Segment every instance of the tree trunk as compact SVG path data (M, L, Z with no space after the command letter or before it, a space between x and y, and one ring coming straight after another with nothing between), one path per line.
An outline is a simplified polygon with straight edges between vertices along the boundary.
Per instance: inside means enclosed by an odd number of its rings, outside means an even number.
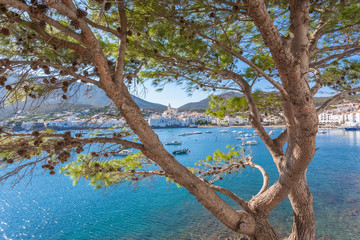
M311 193L307 185L306 176L306 172L298 182L292 189L289 195L289 198L293 209L294 219L291 236L289 236L289 240L300 240L304 239L309 240L315 240L315 219L313 209L313 198Z
M272 227L267 218L268 217L262 216L258 216L255 218L256 222L256 228L254 236L250 236L250 239L253 240L277 240L281 239L279 237Z

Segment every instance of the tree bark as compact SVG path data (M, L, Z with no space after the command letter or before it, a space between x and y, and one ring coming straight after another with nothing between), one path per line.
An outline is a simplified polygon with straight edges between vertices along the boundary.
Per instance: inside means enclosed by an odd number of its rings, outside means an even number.
M294 217L292 231L291 235L289 236L289 240L300 240L304 239L311 240L315 240L315 218L313 210L313 198L311 193L307 185L306 175L305 173L301 179L298 182L292 189L289 195L289 199L291 203L293 210Z
M255 232L253 236L249 236L251 240L277 240L281 239L279 237L272 227L267 218L267 217L262 216L258 216L255 218L256 222L256 226Z

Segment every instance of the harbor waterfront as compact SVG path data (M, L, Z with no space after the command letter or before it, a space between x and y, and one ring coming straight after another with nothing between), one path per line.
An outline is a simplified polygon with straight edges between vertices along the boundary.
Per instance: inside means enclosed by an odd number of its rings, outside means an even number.
M25 180L11 189L11 181L2 186L0 194L0 238L8 239L140 239L215 239L235 236L205 210L196 199L183 188L179 188L174 184L166 182L165 178L155 178L150 181L141 182L135 186L123 185L113 189L95 191L86 181L79 182L76 186L72 186L72 182L68 177L61 174L50 176L39 167L35 172L30 184ZM346 131L342 129L326 129L325 132L317 135L316 154L307 171L308 183L314 197L317 239L354 240L360 236L360 164L359 160L360 150L360 131ZM182 149L190 149L187 154L176 155L177 160L186 166L192 166L197 161L205 158L217 149L225 151L228 144L241 145L241 140L236 140L240 135L239 130L246 134L254 134L253 128L230 127L226 128L198 128L203 134L180 135L187 132L194 132L193 128L155 129L163 143L180 140L182 145L164 145L170 153ZM228 176L217 184L226 187L247 200L261 188L262 182L261 174L254 169L248 168L238 174ZM244 146L247 153L254 155L254 162L265 168L271 178L271 183L277 179L278 173L269 153L258 136L250 136L245 141L255 140L260 144ZM292 223L292 211L287 199L271 213L270 218L277 231L285 236L290 232ZM278 136L282 130L278 128L265 128L268 132L273 131L272 137ZM223 197L227 202L232 203L229 198Z

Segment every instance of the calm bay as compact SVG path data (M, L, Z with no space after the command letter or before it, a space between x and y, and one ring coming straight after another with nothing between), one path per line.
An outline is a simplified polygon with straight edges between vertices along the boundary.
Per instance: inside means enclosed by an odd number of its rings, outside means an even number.
M8 182L0 188L0 238L6 239L140 239L215 239L234 235L214 218L183 188L178 188L175 184L169 183L163 178L156 178L141 182L135 186L123 185L113 189L95 191L85 180L73 187L71 179L61 174L51 176L39 167L32 178L31 183L27 185L28 179L12 188ZM317 135L317 151L307 173L309 186L314 196L314 207L316 218L317 239L356 240L360 235L360 131L347 132L341 129L332 129ZM183 143L180 148L189 148L191 153L175 156L181 163L192 167L194 162L205 158L217 149L227 152L226 145L240 144L241 140L236 140L237 135L233 130L254 133L252 128L207 128L192 129L180 128L155 130L163 142L177 140L179 134L186 132L199 131L203 133L179 137ZM231 190L248 201L262 187L262 175L250 167L239 174L228 176L218 184ZM247 152L252 154L256 163L264 167L273 183L278 177L277 169L264 145L257 136L253 138L258 140L261 144L245 147ZM273 211L270 217L271 221L278 231L286 236L291 230L292 214L290 203L286 200ZM177 150L179 146L173 145L165 145L169 152ZM267 128L267 132L273 129L275 138L283 130ZM230 199L224 197L231 205L236 206ZM208 129L213 133L205 133ZM225 129L229 132L220 133Z

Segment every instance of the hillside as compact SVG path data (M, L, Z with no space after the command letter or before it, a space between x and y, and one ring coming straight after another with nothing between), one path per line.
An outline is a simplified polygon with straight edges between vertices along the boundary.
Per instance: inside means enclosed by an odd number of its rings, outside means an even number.
M314 97L314 101L316 106L319 106L326 102L329 98L330 97ZM360 103L360 94L355 95L347 96L346 96L345 100L349 100L348 101L356 103ZM339 103L343 101L344 100L340 100L335 103Z
M24 109L24 112L39 113L45 114L64 111L64 110L73 111L77 111L81 109L105 107L112 104L110 100L103 91L92 89L88 86L82 85L78 88L74 88L72 96L68 101L64 102L59 99L59 97L55 97L48 99L39 107L34 108L29 106L39 106L36 102L29 101ZM132 95L132 97L135 102L140 108L144 110L148 110L156 112L162 112L168 108L163 105L146 101L138 97ZM4 119L12 117L18 109L22 109L25 105L22 103L17 103L16 106L8 106L0 110L0 119Z
M188 103L178 108L179 111L189 111L194 110L205 111L208 106L210 99L210 97L207 98L197 102ZM330 97L314 97L314 101L316 106L319 106L326 102L329 98ZM229 93L224 93L219 96L221 96L226 99L228 98L235 97L239 97L243 96L239 93L233 92L227 92ZM360 94L356 95L348 96L345 99L352 102L356 103L360 103ZM338 103L344 100L339 100L339 101L335 103Z
M188 103L178 108L178 111L192 111L196 110L200 111L204 111L208 108L209 102L211 98L209 97L202 100L201 101ZM223 93L218 96L220 96L226 99L233 97L241 97L242 95L242 94L235 92L226 92L228 93Z
M210 98L208 98L201 100L202 101L188 103L178 108L178 111L187 111L202 110L206 110L204 109L208 108L208 104L210 100Z

